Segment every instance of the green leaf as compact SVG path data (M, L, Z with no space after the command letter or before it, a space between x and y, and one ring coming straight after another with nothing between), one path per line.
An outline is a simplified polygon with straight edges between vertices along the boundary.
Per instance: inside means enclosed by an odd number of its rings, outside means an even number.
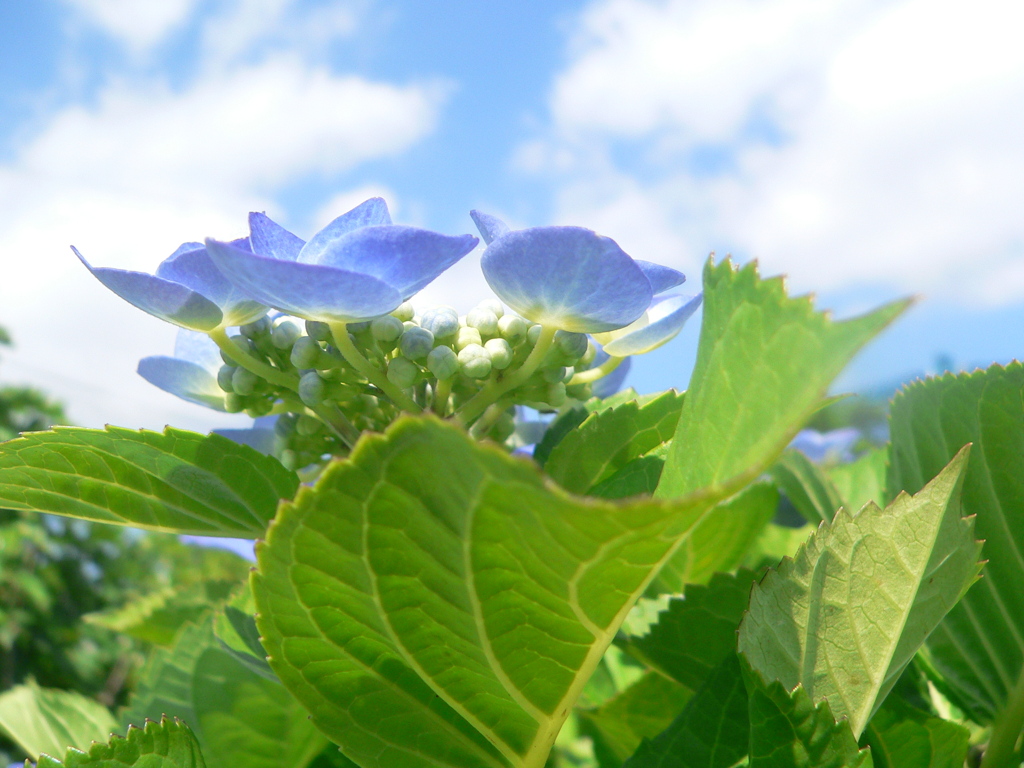
M672 599L643 636L622 636L616 644L653 668L693 690L700 689L714 669L735 652L737 630L747 608L755 575L753 571L742 569L736 574L715 574L707 585L687 585L682 599Z
M730 652L714 671L683 711L666 729L651 740L644 740L633 756L624 764L623 768L731 768L747 754L749 738L748 701L739 661L735 652Z
M934 480L913 497L901 493L884 511L871 503L855 516L842 509L831 524L823 523L793 560L785 560L752 591L749 610L740 627L739 648L753 667L769 680L779 680L788 691L801 684L812 700L827 699L834 713L848 719L854 735L858 736L925 639L978 576L980 544L973 539L973 520L961 518L960 491L969 450L965 448Z
M260 566L253 583L259 614L257 622L274 671L312 713L315 721L354 761L367 765L541 765L558 730L628 610L656 569L715 499L699 497L667 503L649 500L626 504L574 499L546 480L533 466L471 439L455 426L428 418L397 420L384 436L365 436L349 459L329 466L313 490L301 490L294 503L284 505L258 552Z
M715 507L697 526L671 559L663 566L649 588L648 593L681 593L686 584L705 584L715 573L732 571L745 561L777 511L779 498L775 485L769 482L758 482L749 486L738 494Z
M583 403L574 406L563 411L553 420L534 450L533 457L538 464L544 466L551 452L567 434L580 425L591 414L608 408L612 408L632 400L644 401L651 396L640 396L633 388L627 388L603 399L595 397Z
M104 430L58 427L49 432L32 433L0 445L0 506L41 511L96 521L178 533L249 538L261 536L280 499L293 497L299 478L274 459L216 434L206 436L168 428L162 433L108 427Z
M194 728L198 728L198 723L193 707L192 685L195 669L199 656L214 643L210 626L211 620L208 616L204 621L197 625L190 624L183 627L172 648L156 648L150 656L140 675L135 691L125 709L120 715L120 721L125 728L131 725L139 726L147 720L157 720L165 714L182 720Z
M653 450L671 438L675 431L685 395L670 390L642 405L635 400L590 414L578 427L569 432L553 449L544 466L546 472L561 486L572 493L585 494L595 485L615 474L633 460Z
M876 768L963 768L967 757L970 733L967 729L953 722L936 717L910 706L893 696L888 698L870 722L865 733L865 743L870 746Z
M894 399L891 416L892 451L889 481L890 492L903 487L912 492L923 485L928 476L965 442L974 443L963 489L964 513L976 515L976 534L984 540L985 574L928 639L929 662L942 677L943 690L982 724L990 721L1002 709L1021 674L1024 651L1024 510L1024 409L1020 406L1024 389L1024 367L1017 362L1005 367L996 366L970 374L949 375L912 385Z
M642 456L631 461L613 474L590 489L588 494L607 499L622 499L642 495L651 495L657 487L668 451L668 445L665 444Z
M192 688L193 706L202 740L203 751L213 765L241 768L304 768L326 747L327 741L313 726L302 706L277 683L260 676L241 665L230 655L219 648L208 648L197 661Z
M107 744L95 744L86 752L70 749L62 762L47 756L40 759L37 768L205 768L205 762L196 739L186 724L179 721L163 718L159 723L151 721L145 723L145 728L129 728L126 737L113 736Z
M254 616L255 604L251 590L247 585L232 598L230 603L222 608L214 618L214 633L222 648L244 666L261 676L274 681L279 681L266 661L266 653L260 642Z
M643 739L653 737L662 732L685 706L692 695L691 691L657 673L650 672L624 691L595 710L579 712L581 733L592 738L596 755L602 768L618 768L637 748Z
M188 585L179 589L171 588L140 597L117 608L88 614L83 617L85 621L131 636L143 641L166 646L171 645L180 629L187 623L196 623L227 598L236 583L224 580L215 580Z
M35 682L31 681L0 694L0 730L19 745L33 760L37 760L40 754L63 754L68 747L86 749L94 741L105 742L116 727L116 721L106 707L75 692L41 688Z
M195 732L204 753L212 765L236 768L304 768L326 745L307 718L307 712L280 684L267 679L240 663L215 640L211 627L212 619L208 618L200 624L186 626L171 649L158 648L143 671L136 693L121 720L127 724L138 724L165 714L175 716L190 725Z
M827 470L828 477L846 507L852 511L860 510L870 500L880 506L887 504L891 499L886 489L886 478L889 456L888 447L870 450L853 462L835 465Z
M773 467L771 472L779 487L800 514L810 523L830 522L839 508L844 504L842 497L826 473L801 452L797 450L787 450ZM857 512L858 507L851 510Z
M870 749L860 750L846 719L836 722L827 700L816 705L801 685L790 692L778 681L767 683L759 673L743 662L743 676L747 688L750 725L749 768L872 768L873 764Z
M831 381L862 346L898 316L908 305L908 301L895 302L867 315L839 323L824 314L815 313L808 297L787 299L782 278L761 280L753 263L738 269L728 259L716 265L709 259L704 271L704 302L702 326L696 365L657 492L660 497L676 497L719 484L748 470L762 456L777 457L826 396Z

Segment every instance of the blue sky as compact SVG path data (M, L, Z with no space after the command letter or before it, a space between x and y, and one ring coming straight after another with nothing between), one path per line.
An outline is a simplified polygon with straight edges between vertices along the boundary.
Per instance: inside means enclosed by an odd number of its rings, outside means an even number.
M72 242L95 264L150 270L183 240L243 235L246 211L263 209L304 235L371 193L388 197L398 220L453 233L473 231L467 212L477 206L519 224L582 223L614 238L632 255L682 268L696 285L708 252L760 259L764 274L787 273L794 291L816 290L820 303L843 317L905 294L925 296L911 313L855 362L841 383L866 390L932 368L941 353L964 367L1020 356L1024 308L1024 54L1014 36L1024 20L1019 4L997 0L962 3L911 0L550 0L538 2L235 0L42 0L32 3L0 0L0 319L19 344L0 361L2 378L40 384L64 399L79 424L210 428L225 421L149 387L133 371L139 357L171 352L174 331L108 295L69 254ZM643 390L686 385L697 333L696 321L672 344L636 362L633 383ZM421 299L469 308L486 291L473 256L429 287Z

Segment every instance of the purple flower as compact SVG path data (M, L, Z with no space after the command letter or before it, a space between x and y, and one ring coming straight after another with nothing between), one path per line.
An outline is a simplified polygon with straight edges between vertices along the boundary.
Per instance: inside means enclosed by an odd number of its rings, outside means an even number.
M612 240L582 227L554 226L512 230L494 216L472 211L471 215L488 246L481 261L485 277L499 298L524 317L540 324L574 332L595 333L611 331L630 325L648 310L654 296L683 282L686 276L671 268L632 259Z
M253 300L304 319L325 322L357 322L388 314L473 249L479 240L472 235L448 236L418 228L392 224L386 204L381 198L372 198L331 222L306 243L259 212L250 214L251 251L234 243L207 240L207 251L224 276Z
M646 353L663 345L678 335L687 321L695 312L702 302L702 293L695 296L671 295L655 298L651 305L640 318L624 328L604 333L594 334L595 340L602 344L604 351L610 356L623 357Z
M241 292L224 277L211 260L206 248L200 243L190 242L182 245L158 266L155 275L129 270L92 266L73 245L73 252L99 281L122 298L151 315L184 328L199 331L210 331L223 326L239 325L251 322L264 315L268 308ZM249 249L249 238L232 241L231 247L242 252Z
M149 356L140 361L137 370L142 377L155 386L182 399L220 411L226 411L224 390L217 383L217 373L222 364L219 349L207 335L181 328L178 333L173 356Z

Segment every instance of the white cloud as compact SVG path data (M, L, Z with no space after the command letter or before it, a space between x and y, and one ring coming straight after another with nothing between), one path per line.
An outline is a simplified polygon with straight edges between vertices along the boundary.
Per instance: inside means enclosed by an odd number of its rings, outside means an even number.
M18 346L0 361L4 380L34 381L69 403L71 419L95 427L105 422L159 428L166 423L204 430L244 418L219 415L181 401L150 386L134 373L138 358L172 352L175 329L131 307L101 286L73 257L68 246L75 243L92 263L150 271L182 241L244 235L247 210L265 210L280 216L274 197L280 189L312 176L332 177L367 160L400 154L432 130L444 99L444 88L433 84L398 85L338 74L280 54L257 64L208 71L189 87L176 91L158 79L115 81L101 91L93 105L64 108L18 150L14 160L0 168L0 323L10 329Z
M198 0L150 0L146 1L132 0L63 0L93 23L108 34L123 41L131 48L137 51L145 49L157 43L187 20L198 3Z
M802 0L671 0L603 0L583 15L570 64L554 81L550 135L520 149L517 165L554 173L560 182L557 218L587 223L642 249L636 255L694 268L711 248L730 248L761 259L767 271L788 271L799 288L828 289L873 286L993 303L1024 299L1024 151L1018 128L1024 121L1024 50L1014 39L1024 20L1024 6L1003 0L972 3L910 1L813 3ZM700 165L710 150L726 160L718 171Z

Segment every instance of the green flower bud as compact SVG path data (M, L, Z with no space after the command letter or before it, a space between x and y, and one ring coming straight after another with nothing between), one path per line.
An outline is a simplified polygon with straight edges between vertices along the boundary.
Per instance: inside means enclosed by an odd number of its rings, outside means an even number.
M557 348L569 359L575 361L582 357L587 350L589 340L586 334L557 330L554 336L554 342Z
M256 401L247 408L245 410L246 414L253 418L259 418L268 414L273 409L273 403L268 399L264 398Z
M413 386L420 371L420 368L410 360L405 357L397 357L389 362L387 372L387 379L400 388L405 389Z
M229 337L229 342L243 354L250 354L254 351L251 346L249 341L240 335L236 334ZM228 356L222 349L219 354L224 363L232 366L236 365L233 359Z
M308 437L316 434L320 432L323 425L320 420L307 414L301 414L298 418L295 427L296 431L299 435Z
M225 410L229 413L238 413L242 411L244 407L244 402L242 397L233 393L228 393L225 397Z
M462 373L468 377L479 379L487 377L491 373L492 363L489 354L485 348L478 344L469 344L458 353L458 359Z
M317 321L305 320L306 333L313 339L319 341L331 341L332 335L329 326L325 323Z
M386 315L374 319L371 323L371 331L373 338L378 341L388 343L393 342L401 336L404 330L403 322L390 315Z
M417 359L425 357L433 347L434 343L434 335L428 330L415 326L405 330L400 339L400 348L403 355L408 358L413 359Z
M529 324L524 318L511 314L502 315L498 320L498 330L501 336L514 345L526 336L529 329Z
M283 321L275 327L272 332L272 342L275 347L282 350L290 348L301 335L301 331L296 324L290 321Z
M271 330L271 322L268 317L264 316L257 320L247 324L242 325L239 329L242 335L250 339L254 340L270 332Z
M530 326L526 336L531 345L535 345L539 339L542 329L538 323Z
M482 345L482 339L480 331L475 328L470 327L460 328L456 341L456 348L460 351L472 344L477 345Z
M490 355L493 368L499 370L503 370L509 366L513 359L513 351L509 342L502 338L495 338L487 341L484 347Z
M566 387L564 383L560 381L550 384L547 390L545 399L546 403L554 407L559 407L564 404L567 398Z
M499 319L503 317L504 313L504 308L500 301L495 298L490 298L482 301L477 305L477 309L489 311L495 315Z
M475 328L484 336L492 336L498 334L498 317L492 312L488 310L478 308L469 312L466 318L467 326Z
M424 313L420 320L420 326L432 332L435 338L444 338L454 335L460 328L459 316L454 308L445 306L431 309Z
M224 365L218 370L217 377L217 381L220 388L226 392L233 392L232 385L232 377L237 367L230 365Z
M257 375L246 369L239 367L233 371L231 383L232 391L237 394L243 396L252 394L256 389L259 378Z
M372 321L362 321L360 322L352 322L347 324L347 328L350 334L359 334L369 329Z
M447 346L439 346L430 351L427 357L427 367L435 377L439 380L447 379L455 375L459 370L459 360L454 350Z
M403 322L412 320L415 314L413 306L408 302L404 302L392 312L390 315Z
M280 415L274 425L274 433L279 437L284 438L288 438L295 432L298 418L297 415L290 413Z
M489 431L488 436L493 440L497 442L503 442L509 438L515 431L515 422L513 414L505 412L497 419Z
M300 400L306 405L310 407L318 407L323 401L326 394L326 384L316 371L308 371L300 377L298 392Z
M582 369L586 369L590 367L596 357L597 351L597 346L592 340L588 339L587 350L577 363L578 365L582 366Z
M303 336L296 340L292 348L290 356L291 363L297 368L301 370L315 368L320 361L323 351L318 342L311 336Z

